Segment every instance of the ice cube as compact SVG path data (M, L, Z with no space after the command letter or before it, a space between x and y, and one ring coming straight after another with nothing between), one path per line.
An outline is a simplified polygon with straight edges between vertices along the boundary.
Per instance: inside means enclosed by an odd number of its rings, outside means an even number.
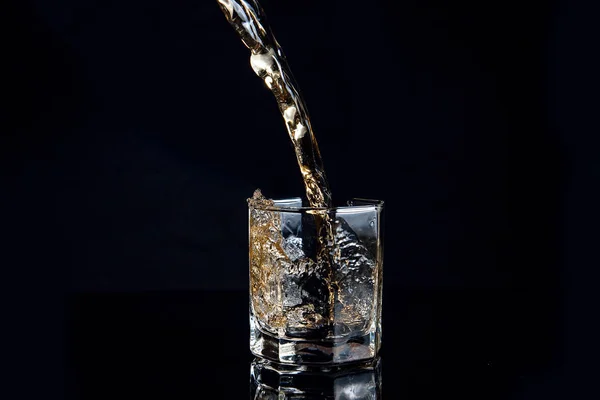
M293 262L305 256L304 252L302 248L303 243L302 238L291 235L284 239L283 248L290 261Z
M342 307L336 307L336 314L342 322L351 326L355 329L360 325L365 326L373 314L373 309L375 301L376 259L359 239L357 235L343 218L338 216L335 226L335 244L332 250L332 258L335 265L335 278L338 288L338 300Z

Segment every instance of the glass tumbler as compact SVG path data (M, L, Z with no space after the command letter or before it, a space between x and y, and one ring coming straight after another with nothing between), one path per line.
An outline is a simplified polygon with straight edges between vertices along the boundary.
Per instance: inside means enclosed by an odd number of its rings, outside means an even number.
M303 207L300 198L282 200L249 200L250 328L250 349L254 355L285 364L335 364L368 360L376 357L381 345L382 267L383 263L383 201L354 199L347 206L332 208Z

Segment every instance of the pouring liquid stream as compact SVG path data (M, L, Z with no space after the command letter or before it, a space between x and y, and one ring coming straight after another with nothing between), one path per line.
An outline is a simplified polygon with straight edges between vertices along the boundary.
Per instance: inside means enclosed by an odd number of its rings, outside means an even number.
M326 177L318 145L311 124L305 103L300 95L282 50L266 21L265 13L259 3L254 0L217 0L226 18L251 52L250 63L253 70L264 82L267 87L274 95L294 148L304 183L308 202L311 207L327 208L332 206L332 196Z

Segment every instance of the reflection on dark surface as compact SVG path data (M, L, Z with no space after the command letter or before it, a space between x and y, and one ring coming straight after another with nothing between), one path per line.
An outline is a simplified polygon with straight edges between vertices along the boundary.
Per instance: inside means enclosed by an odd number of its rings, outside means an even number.
M355 364L350 366L321 368L317 367L296 367L276 364L256 357L251 363L250 374L250 400L281 400L285 399L304 400L330 399L335 400L378 400L382 398L381 389L381 362L379 358L369 363Z
M157 398L175 400L222 399L233 400L249 398L249 371L254 358L249 352L248 291L209 291L144 293L80 293L70 297L68 311L68 361L71 374L69 387L77 400L101 400ZM531 393L561 380L559 340L551 294L540 291L472 290L419 290L399 289L384 286L383 331L381 357L385 372L385 399L409 400L445 398L454 394L462 398L535 400ZM289 398L298 399L324 398L319 394L309 393L309 389L324 388L332 399L350 398L352 383L367 380L371 372L347 375L304 373L299 374L277 373L272 367L255 367L255 399Z

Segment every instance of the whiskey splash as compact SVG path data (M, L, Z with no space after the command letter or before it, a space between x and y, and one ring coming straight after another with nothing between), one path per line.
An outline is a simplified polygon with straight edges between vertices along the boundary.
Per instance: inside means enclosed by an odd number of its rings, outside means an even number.
M251 52L250 63L254 71L263 81L275 97L293 145L305 186L308 201L311 207L332 207L332 197L326 177L318 145L311 124L305 103L300 95L282 50L266 22L265 14L260 5L254 0L218 0L219 4L227 19Z

